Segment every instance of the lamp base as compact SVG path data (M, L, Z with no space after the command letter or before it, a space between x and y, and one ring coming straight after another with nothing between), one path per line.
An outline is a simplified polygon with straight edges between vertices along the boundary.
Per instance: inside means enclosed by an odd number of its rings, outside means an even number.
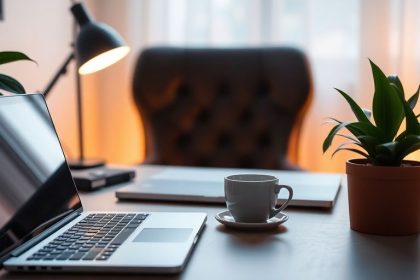
M68 160L68 164L70 168L70 169L75 170L87 169L91 168L100 167L105 165L105 161L98 159L86 159L82 160Z

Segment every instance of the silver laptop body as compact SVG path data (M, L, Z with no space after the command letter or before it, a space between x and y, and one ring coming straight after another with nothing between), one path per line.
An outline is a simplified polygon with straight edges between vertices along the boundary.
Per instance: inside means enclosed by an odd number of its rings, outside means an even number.
M205 224L206 213L166 213L162 212L142 213L109 212L103 213L83 212L83 208L62 151L43 96L38 94L7 97L0 97L0 168L0 264L9 271L50 272L61 272L170 273L177 273L183 269Z
M246 173L259 174L268 174L278 177L281 184L289 185L293 188L294 194L289 206L304 207L310 207L333 208L340 189L342 178L342 174L328 173L318 173L295 171L253 169L221 168L207 168L195 167L167 166L143 165L139 167L142 175L133 182L122 188L116 190L116 197L120 199L164 201L197 202L225 204L224 189L224 177L234 174L242 174ZM278 202L281 205L287 198L287 192L280 192Z

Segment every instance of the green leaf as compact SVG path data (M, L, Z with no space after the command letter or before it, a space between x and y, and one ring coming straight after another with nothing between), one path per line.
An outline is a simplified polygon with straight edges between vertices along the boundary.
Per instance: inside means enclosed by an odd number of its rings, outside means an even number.
M376 150L377 154L385 154L391 157L394 157L397 150L397 145L398 147L399 142L390 142L386 143L380 144L376 146Z
M367 118L370 119L371 117L371 111L367 109L363 108L362 109Z
M405 115L406 121L406 133L408 134L415 135L419 135L420 133L419 123L412 109L409 104L404 98L400 97L400 101L403 105L403 111ZM399 91L399 90L395 85L391 85L394 90L395 91Z
M327 136L323 143L323 153L325 153L331 145L333 139L336 133L344 127L345 127L346 123L339 123L331 129L331 130Z
M348 135L340 134L337 133L336 135L347 139L358 143L359 145L360 143L360 141L358 139Z
M370 123L360 122L354 122L350 123L346 122L342 122L336 121L339 123L333 127L329 133L324 141L323 146L323 152L325 153L331 145L332 141L335 136L341 129L345 128L349 130L362 144L363 148L367 151L373 151L373 147L381 140L377 140L383 138L381 131ZM369 143L374 139L374 145ZM365 139L368 138L369 142Z
M377 65L370 61L374 80L375 90L372 107L373 115L376 125L385 133L386 141L392 141L397 133L402 121L404 117L404 110L401 103L401 99L397 91L394 90L387 78Z
M407 134L407 131L406 130L402 132L395 138L395 141L399 142L400 140L404 138Z
M412 153L418 150L420 150L420 142L417 142L407 148L409 149L407 149L401 153L401 157L402 157L401 161L407 156Z
M346 127L361 143L364 148L369 154L372 157L374 157L376 153L375 146L384 141L384 137L382 132L377 128L366 123L361 123L352 123L346 126Z
M355 123L341 122L335 119L331 119L337 122L338 124L331 129L329 133L325 139L323 143L323 153L325 153L331 145L333 139L338 132L342 129L346 127L351 124L353 124ZM357 135L353 133L356 137ZM351 130L350 132L352 132Z
M400 143L398 142L392 141L394 142L383 143L376 146L376 154L373 161L375 165L386 166L398 166L400 165L400 161L398 158L398 152Z
M349 151L356 153L363 156L364 157L368 159L370 159L369 155L365 153L364 152L354 148L349 148L343 147L341 148L337 148L332 155L332 157L337 153L340 151L346 150Z
M396 85L399 89L402 95L405 96L404 90L401 82L398 76L396 75L391 75L387 77L387 78L390 84L391 83L392 83Z
M333 156L338 152L344 150L350 151L358 154L366 158L374 165L389 166L399 166L404 158L411 153L420 149L420 124L418 119L420 114L416 115L413 111L420 97L420 85L412 96L406 100L404 94L404 90L401 82L397 76L392 76L386 77L379 67L370 60L375 87L375 92L373 97L372 112L368 110L360 108L358 104L346 93L338 89L336 89L346 100L350 106L358 121L356 122L342 122L333 118L329 118L335 124L324 141L323 146L324 153L330 147L334 137L338 136L351 141L339 145L332 155ZM396 136L405 117L405 130ZM341 134L338 132L345 127L351 134ZM373 116L375 123L368 121ZM355 145L359 147L350 147L347 145Z
M342 122L334 118L330 117L329 117L325 119L330 120L326 122L329 123L341 124Z
M372 158L374 158L376 154L376 146L380 143L380 139L377 138L373 136L365 135L361 135L357 137L358 139L361 143L364 148Z
M350 140L352 141L350 141L343 143L336 148L339 149L340 149L349 145L355 145L365 150L364 146L358 141Z
M359 122L370 122L368 118L365 113L355 101L347 94L339 89L335 88L346 100L350 106L352 110Z
M369 143L376 146L377 145L380 143L380 139L377 138L373 136L367 135L361 135L357 137L359 141L361 141L363 143Z
M408 102L411 109L414 109L418 101L419 95L420 85L414 95L410 97L407 101Z
M361 122L354 122L346 125L346 128L353 134L357 137L360 136L370 136L374 137L378 139L383 139L384 135L382 131L378 128L369 123Z
M4 52L0 52L0 65L16 61L23 60L27 60L36 63L36 62L23 53L19 52L11 51L2 51Z
M0 89L2 89L11 92L21 94L21 93L25 93L25 89L24 88L18 81L11 77L3 74L0 74Z
M420 149L420 135L407 135L406 137L399 142L398 149L398 154L399 158L398 159L400 162L408 155L414 152L415 151Z
M335 124L341 123L341 122L333 118L326 118L326 120L322 123L323 125L326 124L332 124L337 125Z

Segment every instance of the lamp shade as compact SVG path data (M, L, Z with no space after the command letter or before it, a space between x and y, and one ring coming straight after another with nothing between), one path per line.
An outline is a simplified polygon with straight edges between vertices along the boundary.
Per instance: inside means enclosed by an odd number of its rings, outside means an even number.
M128 54L129 48L119 34L111 27L102 23L95 22L82 3L78 3L72 6L71 10L75 18L80 26L80 30L76 39L75 47L76 49L76 57L78 62L80 74L89 74L101 70L118 61Z

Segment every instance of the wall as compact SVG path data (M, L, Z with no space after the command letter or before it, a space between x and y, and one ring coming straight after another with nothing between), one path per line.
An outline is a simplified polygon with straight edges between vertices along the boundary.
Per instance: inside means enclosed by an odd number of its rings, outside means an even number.
M134 64L141 49L157 35L152 32L156 19L150 18L155 14L148 13L152 1L120 0L91 0L86 3L97 19L114 27L126 40L132 49L128 57L106 69L94 74L83 77L84 123L86 154L105 158L108 162L121 163L138 163L144 159L144 137L141 122L133 103L131 95L131 81ZM0 33L2 37L0 44L0 50L18 50L26 53L38 62L38 66L25 61L0 67L0 72L14 76L24 84L29 91L42 90L66 57L70 49L72 22L72 17L69 11L70 1L44 0L31 1L19 0L4 0L5 20L0 21ZM348 154L339 154L331 161L330 154L322 155L321 146L323 135L327 134L329 127L320 125L331 110L330 103L339 104L343 109L338 117L348 117L351 113L344 101L331 89L338 84L333 79L329 88L333 96L329 103L316 99L311 110L305 124L302 141L300 147L302 151L300 161L306 169L321 171L343 171L345 159L353 156ZM47 100L61 140L68 156L77 156L77 131L75 111L74 73L72 68L67 75L60 80ZM394 68L384 63L387 59L378 56L380 46L373 47L372 42L364 42L360 47L361 58L360 87L355 91L361 93L372 92L372 83L366 57L372 57L388 70ZM385 41L380 33L375 33L377 21L383 22L388 19L372 17L370 13L362 13L362 22L375 21L367 25L375 28L373 32L380 41ZM415 77L410 77L409 73L417 73L415 70L403 74L403 82L408 84L409 92L413 92L417 82ZM420 160L420 151L410 157ZM365 106L371 102L358 96ZM365 25L361 23L361 32L368 32ZM404 45L415 48L416 44L408 42ZM405 40L415 40L408 36ZM404 60L411 60L408 55ZM405 54L412 53L405 50Z
M99 130L99 139L98 144L103 155L108 162L121 163L140 163L144 158L144 137L142 128L142 124L134 104L131 94L131 88L132 74L135 62L141 48L141 37L138 36L139 31L145 26L141 22L144 17L141 7L144 1L136 1L134 10L125 0L118 1L118 6L114 0L101 0L97 2L97 10L96 17L98 21L102 21L116 29L132 49L127 57L106 69L97 73L98 82L97 86L98 90L99 118L98 124Z
M397 1L371 0L373 1L360 1L360 6L353 16L357 19L356 41L360 43L351 49L352 55L344 57L340 55L329 61L332 55L328 53L318 59L310 45L315 42L319 49L325 49L322 44L331 44L337 48L344 47L336 42L334 36L332 41L324 42L314 39L324 34L324 23L320 18L315 22L318 28L312 30L313 26L309 27L307 36L312 37L307 42L306 50L312 60L316 96L305 121L300 148L301 152L299 162L305 169L316 171L344 171L344 161L358 156L349 152L338 153L331 159L332 149L343 141L334 141L334 146L326 155L322 154L322 143L331 128L331 125L322 125L329 115L344 120L353 120L354 116L344 99L332 89L338 87L351 93L365 108L370 108L373 91L373 81L367 57L371 58L387 73L399 73L409 95L414 92L418 84L418 51L418 35L413 24L415 17L415 9L410 10L407 2L403 6ZM114 26L126 38L127 42L133 49L128 58L118 64L98 73L98 85L101 96L100 101L100 127L101 149L108 159L113 162L134 162L143 160L144 136L141 127L141 123L132 102L131 93L131 75L139 52L145 45L168 43L185 44L185 40L169 40L169 30L187 28L188 24L169 28L162 25L171 14L176 17L185 16L176 5L187 1L177 1L177 2L145 0L121 0L117 2L113 0L96 1L98 18ZM318 11L317 16L323 15L320 3L309 1L305 7ZM408 157L412 159L420 160L420 150ZM349 75L357 76L353 80L345 78ZM330 22L342 19L331 17ZM175 33L176 37L181 34L187 36L183 32ZM399 45L395 50L391 47L395 44ZM396 6L405 11L396 11ZM420 105L414 110L419 113ZM317 84L322 78L323 84ZM336 32L343 31L337 28ZM218 1L208 1L214 3Z
M72 16L69 10L71 5L70 1L44 0L31 1L19 0L3 0L4 18L0 23L0 32L2 39L0 43L0 50L4 51L8 50L24 52L38 63L37 65L29 62L18 62L0 66L0 72L14 77L22 83L28 92L42 91L68 55L71 49L70 45L72 36ZM67 156L74 157L78 155L77 137L75 91L74 80L74 63L72 63L67 74L60 79L48 97L47 101L62 144ZM94 156L99 155L99 150L96 144L98 126L96 122L97 116L95 76L82 77L83 88L85 120L86 146L87 154Z

